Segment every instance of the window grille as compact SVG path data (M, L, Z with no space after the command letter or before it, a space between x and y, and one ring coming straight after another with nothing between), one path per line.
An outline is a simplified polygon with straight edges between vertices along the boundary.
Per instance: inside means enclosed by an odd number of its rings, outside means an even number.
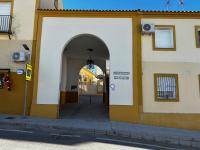
M0 33L6 33L11 34L11 20L12 22L11 17L11 2L0 2Z
M177 75L173 75L167 74L166 75L162 74L155 74L155 87L156 93L155 91L156 96L156 100L162 100L160 101L165 100L163 101L168 100L178 100L178 77Z
M10 33L11 31L11 27L10 29L11 25L11 16L9 15L0 15L0 33Z

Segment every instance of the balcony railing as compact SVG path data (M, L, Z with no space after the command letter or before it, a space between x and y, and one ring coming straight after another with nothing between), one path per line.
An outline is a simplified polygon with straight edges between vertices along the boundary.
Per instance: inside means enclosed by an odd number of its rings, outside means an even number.
M11 31L12 17L9 15L0 15L0 33L5 33L12 34Z

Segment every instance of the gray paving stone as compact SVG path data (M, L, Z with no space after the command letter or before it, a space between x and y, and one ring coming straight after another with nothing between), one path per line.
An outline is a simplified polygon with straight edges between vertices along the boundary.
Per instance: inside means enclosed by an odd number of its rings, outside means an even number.
M107 135L112 136L116 136L117 135L116 131L112 130L108 130L110 131L107 131Z
M192 143L192 147L199 148L200 148L200 142L192 142L191 145Z
M166 143L170 143L170 139L165 137L157 136L155 136L155 141L160 142Z
M122 131L118 130L120 131L116 131L117 135L123 137L131 137L131 133L130 132L121 130Z
M95 130L95 135L98 135L96 136L101 135L106 135L107 134L107 130Z
M179 143L180 145L185 146L192 146L192 141L180 140Z
M155 141L155 137L152 135L145 135L142 137L146 140Z
M169 142L170 144L179 145L180 145L179 140L173 139L172 138Z
M135 133L131 133L131 138L136 139L143 139L145 137L143 135Z
M192 138L192 141L197 142L199 142L200 144L200 138Z

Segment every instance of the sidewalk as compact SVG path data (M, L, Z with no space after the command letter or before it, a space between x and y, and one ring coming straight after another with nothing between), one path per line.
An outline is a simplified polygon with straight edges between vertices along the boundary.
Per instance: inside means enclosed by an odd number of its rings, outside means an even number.
M48 119L31 117L27 117L11 115L7 115L1 114L0 117L0 128L8 128L26 130L48 131L52 131L61 133L84 134L102 135L117 136L127 137L135 139L142 139L146 140L159 142L164 143L168 143L178 145L194 147L200 149L200 131L193 131L181 129L168 128L151 126L135 124L121 123L117 122L103 121L102 122L98 121L88 121L73 119Z

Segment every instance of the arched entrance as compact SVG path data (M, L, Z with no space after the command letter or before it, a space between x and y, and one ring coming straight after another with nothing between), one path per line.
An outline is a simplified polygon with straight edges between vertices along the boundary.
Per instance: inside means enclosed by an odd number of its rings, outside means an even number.
M89 34L82 34L75 37L68 42L64 49L62 59L62 66L61 83L60 81L61 86L60 107L60 118L67 118L90 119L99 119L101 120L108 119L108 111L109 99L108 101L109 93L109 59L110 57L108 49L105 43L99 38L93 35Z

